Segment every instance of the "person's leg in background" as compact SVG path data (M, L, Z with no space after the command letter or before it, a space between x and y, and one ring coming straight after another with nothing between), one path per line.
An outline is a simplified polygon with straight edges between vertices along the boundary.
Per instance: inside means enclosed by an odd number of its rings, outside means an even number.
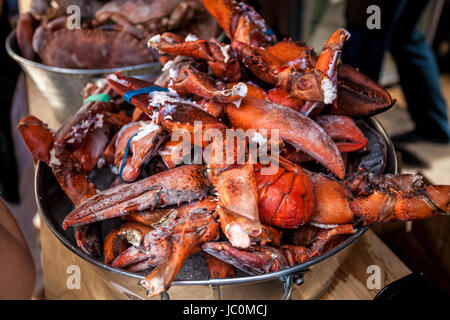
M429 2L425 0L409 0L403 9L393 30L390 43L390 51L396 63L402 87L411 117L415 123L416 129L411 133L397 137L396 141L401 142L413 141L424 138L436 142L450 142L450 130L446 102L443 96L440 83L439 70L434 54L430 46L426 41L424 35L417 30L417 22Z
M376 0L348 0L345 11L346 23L346 29L350 32L351 36L349 40L344 45L342 53L342 61L347 64L360 69L361 72L378 82L384 56L389 46L389 41L393 26L401 11L406 2L405 0L394 1ZM381 29L369 29L367 25L367 20L370 14L367 13L367 9L371 4L380 7Z
M0 76L0 166L1 170L0 179L0 196L10 203L19 203L18 180L16 162L11 134L10 119L10 111L12 99L18 76L21 68L15 63L11 59L7 54L4 43L11 29L8 18L11 12L9 12L10 8L4 0L2 4L0 19L0 62L2 66L2 72Z

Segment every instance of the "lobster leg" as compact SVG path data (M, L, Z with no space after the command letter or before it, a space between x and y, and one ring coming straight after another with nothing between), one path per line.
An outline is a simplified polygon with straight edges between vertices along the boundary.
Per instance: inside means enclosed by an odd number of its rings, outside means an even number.
M164 255L164 261L155 268L145 279L140 281L140 285L147 289L149 296L153 296L167 290L184 262L189 256L201 250L201 245L206 242L217 240L219 235L218 230L218 224L211 215L201 209L200 211L191 212L177 221L174 226L170 227L170 231L166 237L166 243ZM149 250L153 243L158 240L165 231L165 230L147 234L143 245L145 250Z
M274 247L266 246L253 246L245 250L241 250L234 247L225 242L210 242L203 244L202 249L206 252L252 275L262 274L275 271L299 264L303 263L323 253L339 243L341 236L351 235L355 232L351 224L345 224L329 230L322 230L314 240L310 246L282 245L279 249Z
M226 170L210 170L209 175L210 179L213 183L218 193L219 205L217 210L220 220L221 229L232 244L237 247L244 248L250 246L253 237L260 235L262 231L262 225L260 224L257 204L258 198L253 166L252 164L248 163Z
M226 242L209 242L202 245L202 250L215 257L234 266L243 271L252 275L255 275L267 273L279 270L288 266L288 262L282 251L277 248L269 246L253 246L245 250L238 249Z
M239 83L231 89L220 90L216 88L216 85L213 79L207 74L198 70L190 64L179 71L175 79L173 79L173 83L169 86L179 93L182 94L192 94L218 102L223 103L233 103L245 97L247 93L247 88L244 83Z
M161 226L171 222L175 219L183 216L189 212L193 210L201 209L206 210L209 214L216 210L217 204L217 199L209 195L206 199L200 200L190 204L185 204L180 206L176 208L172 208L162 209L151 211L143 211L129 214L123 217L126 220L134 221L155 228L161 227Z
M153 108L159 108L159 120L163 128L170 133L176 130L181 129L187 130L192 134L194 131L194 121L198 121L202 127L202 131L212 128L220 130L224 130L226 126L216 118L212 116L208 113L202 110L201 106L188 100L180 98L176 93L166 92L157 92L159 93L143 94L131 97L130 102L139 109L151 115L153 114ZM118 93L123 96L126 92L147 87L154 86L152 83L142 80L120 75L120 73L110 75L107 79L108 84Z
M316 201L315 209L311 216L310 223L316 225L322 226L323 225L336 225L353 222L354 218L354 214L349 207L348 201L351 199L352 195L349 189L342 183L334 179L328 177L322 174L308 173L311 180Z
M116 231L116 236L131 231L132 239L136 239L140 241L133 241L133 246L119 254L112 264L115 267L124 268L137 263L147 261L138 268L143 268L145 264L147 267L156 266L163 261L164 255L163 249L167 244L165 239L170 233L170 227L178 223L179 219L193 212L205 212L210 214L215 210L217 203L210 197L204 200L198 201L192 204L183 205L175 209L164 209L147 212L132 213L124 218L133 221L131 225L126 224ZM140 246L142 237L153 229L159 229L159 237L154 236L146 240L146 246L147 250ZM150 240L151 238L152 244L149 244Z
M399 191L393 193L376 191L372 194L368 196L360 196L350 202L350 207L357 217L361 218L365 224L382 223L393 221L407 221L423 219L439 215L450 215L450 186L445 186L426 186L423 195L422 193Z

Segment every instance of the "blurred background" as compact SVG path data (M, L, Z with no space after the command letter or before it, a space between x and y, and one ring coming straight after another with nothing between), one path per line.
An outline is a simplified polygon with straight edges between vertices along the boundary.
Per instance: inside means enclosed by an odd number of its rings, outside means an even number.
M56 118L50 109L46 100L31 79L25 76L18 65L6 54L4 43L8 34L16 25L19 12L26 12L29 8L31 0L21 0L17 1L1 0L1 48L0 57L2 64L1 81L0 136L0 162L2 170L0 182L0 193L22 229L33 256L38 274L35 292L36 298L43 292L42 271L40 265L39 232L40 222L36 215L37 209L35 204L33 187L34 165L18 133L16 127L21 118L30 113L45 121L51 128L56 129L61 125L61 120ZM373 228L382 239L408 267L414 271L424 272L443 289L450 293L450 223L448 218L438 217L411 223L395 223L384 226L377 226ZM305 42L319 53L327 38L339 27L349 25L349 2L344 0L297 0L257 1L248 1L268 22L280 39L286 37ZM431 49L438 67L437 81L443 97L445 109L450 105L450 0L431 0L425 2L418 18L417 26L426 43ZM404 139L395 143L402 173L420 173L432 184L450 184L450 143L425 139ZM411 132L416 126L408 111L408 104L401 85L397 64L387 47L382 53L381 65L378 81L387 88L397 102L395 107L376 117L392 137ZM416 74L409 74L409 80L420 84L425 80ZM364 53L357 57L370 63L374 62L368 52L367 60ZM370 1L383 7L385 1ZM383 21L383 31L389 21ZM366 19L367 15L354 18ZM429 107L426 103L422 106L425 109Z

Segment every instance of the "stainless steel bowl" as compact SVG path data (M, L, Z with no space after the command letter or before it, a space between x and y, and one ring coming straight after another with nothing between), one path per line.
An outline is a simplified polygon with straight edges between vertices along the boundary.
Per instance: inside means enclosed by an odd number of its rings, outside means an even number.
M83 102L81 93L86 84L96 80L105 78L106 75L119 71L128 76L143 77L153 76L154 79L160 72L161 65L157 62L119 68L101 69L76 69L62 68L49 66L23 58L20 54L16 39L16 30L12 30L6 41L6 49L9 55L16 61L17 61L26 74L32 79L44 97L48 100L52 113L58 121L63 122L80 108Z
M368 226L359 226L356 233L334 248L315 258L305 263L279 271L257 276L249 276L243 273L232 279L209 279L207 275L200 279L188 280L179 277L171 283L170 289L160 297L179 299L190 299L193 293L212 299L288 299L291 295L293 283L302 283L302 276L312 266L334 255L354 242L368 230ZM84 253L76 244L71 230L63 230L61 224L66 215L71 211L73 206L59 186L49 167L44 162L38 162L35 178L35 187L36 199L41 217L56 237L69 249L84 260L97 267L96 272L99 278L99 285L108 286L104 289L116 292L118 298L133 299L146 299L145 291L137 285L139 279L143 279L144 275L117 269L103 263L102 259L97 259ZM397 161L393 144L383 128L375 119L364 120L381 135L387 144L387 155L385 173L397 173ZM103 237L113 226L111 221L105 221L102 225L102 231Z

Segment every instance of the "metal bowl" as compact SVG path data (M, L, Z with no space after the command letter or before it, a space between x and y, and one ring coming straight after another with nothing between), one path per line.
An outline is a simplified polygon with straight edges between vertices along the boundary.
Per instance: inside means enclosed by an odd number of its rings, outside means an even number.
M367 226L358 226L356 233L331 250L305 263L286 269L262 275L252 276L241 274L234 278L228 279L208 279L207 275L203 279L189 280L180 279L173 281L169 290L171 298L184 299L190 299L189 292L198 292L205 288L206 295L213 291L211 298L216 299L220 298L233 299L288 299L291 294L293 281L298 284L302 282L302 276L312 266L334 255L351 244L364 234L370 228ZM145 292L141 292L137 284L137 279L143 279L144 275L117 269L103 263L102 259L97 259L84 253L76 244L71 230L63 230L61 225L64 218L73 208L72 204L61 189L49 167L44 162L38 162L35 178L35 192L39 211L42 218L53 233L64 245L81 258L100 268L99 274L113 284L110 290L118 290L123 289L126 297L139 298L145 298ZM387 162L385 173L397 173L397 160L392 142L378 121L374 119L364 120L381 135L387 144ZM103 237L113 226L106 221L102 227ZM167 292L161 298L168 298Z
M88 82L92 82L101 79L105 78L106 75L119 71L128 76L143 76L147 77L153 75L154 79L160 72L161 66L159 62L155 62L126 67L103 69L74 69L55 67L46 65L23 58L20 54L16 39L16 30L12 30L6 41L6 49L9 55L16 61L17 61L26 74L33 80L39 90L49 103L51 109L50 111L58 121L62 123L79 109L83 102L81 92Z

